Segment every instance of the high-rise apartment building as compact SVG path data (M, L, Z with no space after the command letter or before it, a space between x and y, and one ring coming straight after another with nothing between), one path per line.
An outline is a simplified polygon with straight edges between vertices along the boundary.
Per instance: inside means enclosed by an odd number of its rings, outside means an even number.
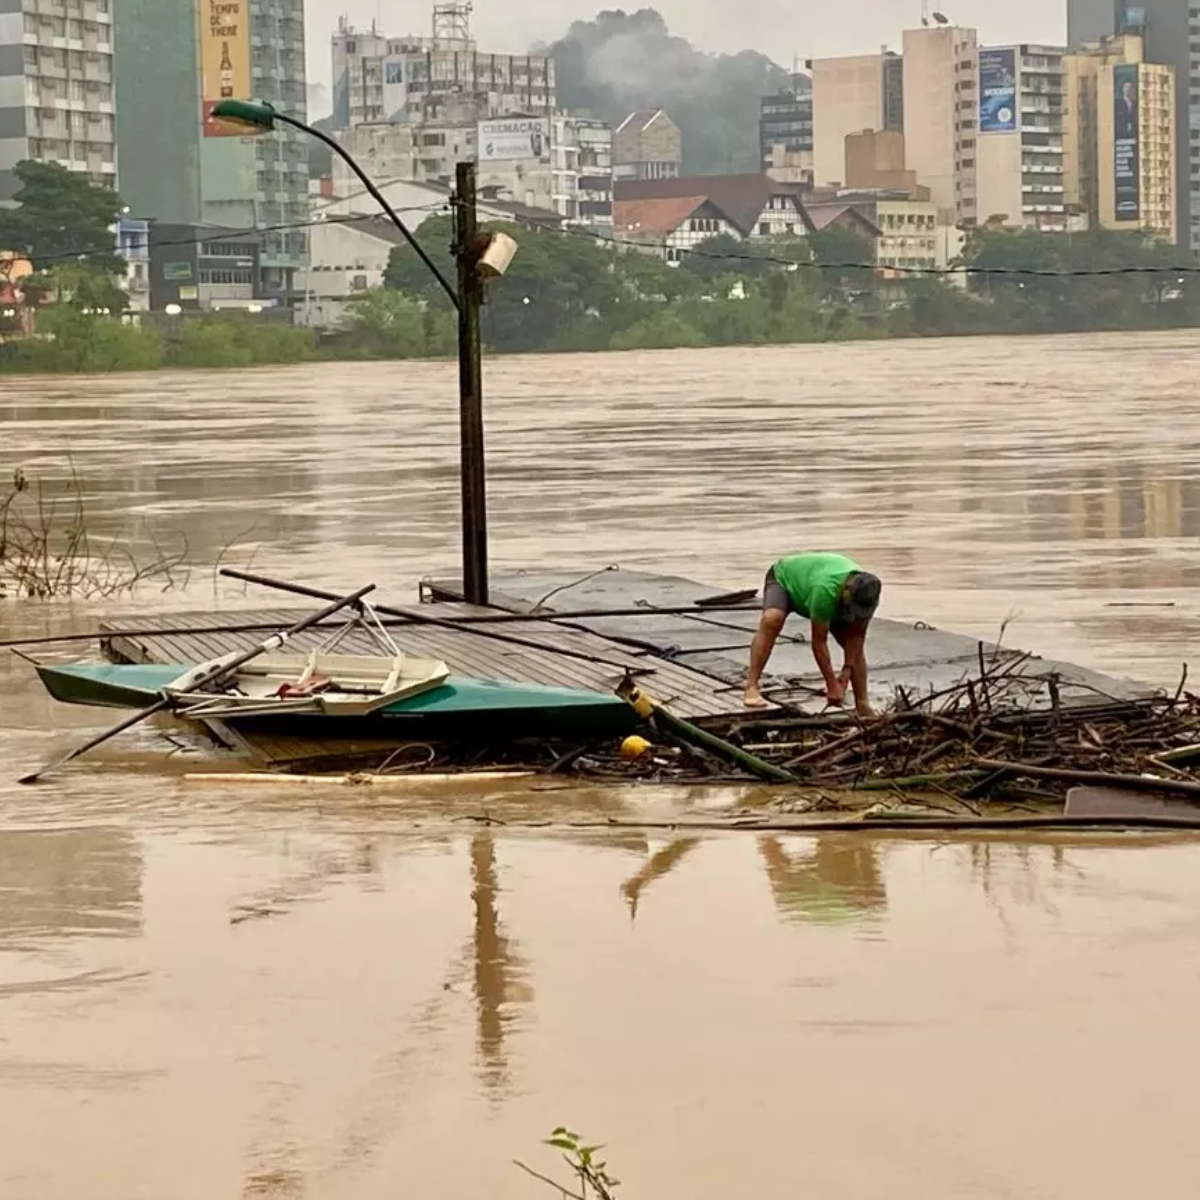
M19 186L12 169L23 160L55 162L110 188L116 183L117 161L114 127L112 0L0 0L0 202L10 199Z
M306 114L306 80L303 0L116 0L115 77L122 197L136 215L169 224L264 230L259 265L264 293L284 300L294 291L296 274L307 263L308 179L309 137L284 125L254 138L210 120L211 105L223 97L254 97L304 121Z
M978 49L977 136L974 156L977 223L993 221L1008 227L1055 233L1067 231L1063 173L1065 92L1063 47L1022 44L997 47L982 47Z
M813 182L813 102L811 78L801 73L794 73L787 89L761 98L759 127L761 170L778 179L800 182L807 176L807 182Z
M856 132L885 130L903 131L906 120L905 92L907 69L894 52L884 51L878 54L809 60L806 64L812 79L813 165L815 184L822 186L845 182L845 137Z
M332 40L334 128L349 129L364 122L397 121L412 123L443 118L446 106L471 105L471 121L514 114L551 117L557 108L557 93L554 60L548 56L481 53L471 38L468 25L469 3L435 5L433 36L387 37L374 28L360 32L342 18Z
M1143 38L1128 33L1105 38L1065 57L1066 113L1064 124L1064 185L1067 205L1087 213L1092 226L1120 230L1140 230L1173 243L1178 237L1175 156L1176 79L1173 67L1145 62Z
M943 224L974 224L979 218L975 185L978 130L978 46L976 30L952 25L941 25L904 30L903 38L903 82L906 166L927 189Z
M1176 229L1178 244L1200 254L1200 2L1191 0L1068 0L1068 40L1073 51L1106 35L1130 33L1144 37L1144 63L1172 66L1175 72L1175 159Z

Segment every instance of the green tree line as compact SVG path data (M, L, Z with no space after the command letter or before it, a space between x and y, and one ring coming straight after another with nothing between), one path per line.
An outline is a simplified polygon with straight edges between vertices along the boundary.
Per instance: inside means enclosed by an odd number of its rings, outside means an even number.
M746 243L726 237L711 239L676 265L632 248L618 248L580 233L499 226L518 240L520 248L506 277L490 284L483 319L484 341L493 352L522 352L687 347L888 337L1154 329L1200 325L1200 275L1178 250L1138 235L1101 231L1072 235L980 230L971 235L957 264L964 274L879 280L872 264L873 245L850 231L833 228L802 238ZM416 323L447 308L435 280L408 246L395 248L385 279L386 297L368 297L366 307L393 304L405 342L423 344ZM421 225L420 242L444 270L451 272L449 218L438 217Z

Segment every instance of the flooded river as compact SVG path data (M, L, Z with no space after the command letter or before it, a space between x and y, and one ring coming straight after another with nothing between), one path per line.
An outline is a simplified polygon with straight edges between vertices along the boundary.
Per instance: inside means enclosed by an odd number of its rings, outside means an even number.
M415 785L412 794L221 785L185 779L193 760L142 729L34 790L9 781L110 723L106 716L52 708L19 659L1 657L0 684L0 1200L380 1200L397 1196L518 1198L556 1195L511 1162L568 1180L540 1140L561 1122L603 1142L628 1198L1102 1197L1186 1195L1200 1170L1188 1091L1200 913L1196 841L1186 837L674 836L480 827L474 816L550 822L737 805L734 793L599 791L538 784ZM778 553L811 545L845 549L885 579L884 614L990 638L1008 618L1007 642L1157 684L1174 685L1200 615L1200 404L1193 335L940 342L493 360L486 375L493 566L656 567L726 587L753 586ZM75 380L0 380L0 474L80 484L91 536L126 540L139 562L176 551L185 562L129 599L0 605L0 637L78 629L132 608L248 607L264 599L215 577L216 560L344 591L372 580L392 599L412 601L420 577L454 572L458 553L456 378L451 365L397 363Z

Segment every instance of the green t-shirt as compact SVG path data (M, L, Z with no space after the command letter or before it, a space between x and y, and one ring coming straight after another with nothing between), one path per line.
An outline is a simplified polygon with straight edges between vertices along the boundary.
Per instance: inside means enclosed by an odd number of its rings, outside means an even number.
M833 623L843 586L848 575L861 569L854 561L844 555L818 552L785 556L775 563L773 569L776 580L784 589L800 614L826 626Z

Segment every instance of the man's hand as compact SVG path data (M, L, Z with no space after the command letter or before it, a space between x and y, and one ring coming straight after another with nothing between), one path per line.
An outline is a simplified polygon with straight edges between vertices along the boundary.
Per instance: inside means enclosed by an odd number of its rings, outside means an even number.
M846 686L840 677L833 680L827 684L826 693L828 702L833 705L842 706L845 696Z

